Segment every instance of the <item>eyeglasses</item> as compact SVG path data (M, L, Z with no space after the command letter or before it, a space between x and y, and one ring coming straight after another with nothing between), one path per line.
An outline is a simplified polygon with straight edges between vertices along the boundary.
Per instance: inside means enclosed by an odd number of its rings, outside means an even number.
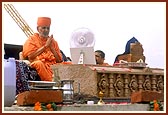
M49 31L50 27L40 27L43 29L48 29Z

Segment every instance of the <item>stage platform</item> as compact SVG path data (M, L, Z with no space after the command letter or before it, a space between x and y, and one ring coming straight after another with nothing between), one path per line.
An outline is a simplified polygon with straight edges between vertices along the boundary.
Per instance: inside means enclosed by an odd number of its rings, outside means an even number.
M133 104L126 104L122 103L124 104L108 104L102 105L94 104L90 105L86 104L81 104L65 105L57 105L57 111L55 112L64 112L68 111L71 112L83 112L85 111L94 112L94 113L103 111L104 112L122 112L127 111L127 112L131 111L132 112L145 111L145 112L149 111L149 104L141 104L137 103ZM33 110L33 106L20 106L14 105L11 107L4 107L4 111L3 112L7 113L11 111L21 112L25 111L38 112Z

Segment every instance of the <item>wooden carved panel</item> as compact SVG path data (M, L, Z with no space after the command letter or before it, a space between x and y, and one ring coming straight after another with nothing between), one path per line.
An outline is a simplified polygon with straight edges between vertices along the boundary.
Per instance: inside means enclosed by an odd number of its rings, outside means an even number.
M104 94L104 96L108 96L108 90L109 84L107 79L107 75L109 74L104 74L106 73L102 74L100 77L100 81L99 79L98 84L99 91L97 92L102 91Z
M119 97L123 96L123 88L124 86L123 81L121 77L121 74L118 74L116 80L114 84L114 87L116 91L117 96Z
M138 84L136 78L136 76L134 75L132 75L129 85L131 92L134 92L138 90Z

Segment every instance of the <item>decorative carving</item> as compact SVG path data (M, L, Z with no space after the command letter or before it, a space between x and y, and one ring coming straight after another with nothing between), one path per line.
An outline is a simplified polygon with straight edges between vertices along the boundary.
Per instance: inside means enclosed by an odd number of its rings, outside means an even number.
M151 90L151 86L150 79L149 75L147 75L144 83L143 84L144 90Z
M136 79L136 77L137 76L133 75L129 85L131 92L135 92L137 90L138 86Z
M121 80L121 76L120 73L117 77L116 82L114 84L115 89L118 96L120 97L123 89L123 85L124 86L122 81Z
M119 91L120 90L123 88L123 83L119 80L118 79L117 85L116 85Z
M153 73L152 72L152 70L148 67L147 67L142 70L145 72Z
M99 80L98 84L100 91L102 91L104 94L107 89L109 85L106 79L105 80L105 75L104 73L101 77L100 82Z
M157 89L160 93L161 92L164 90L164 85L163 81L162 76L159 76L157 84Z
M74 89L74 93L78 93L79 90L78 83L80 83L80 93L81 93L93 96L98 97L98 93L102 90L104 97L105 98L109 99L110 98L126 98L130 98L131 94L135 91L144 91L146 90L151 91L156 90L156 92L166 93L163 90L166 84L165 84L164 80L166 80L166 78L163 73L167 70L156 68L150 68L151 71L152 69L152 73L146 72L143 71L144 68L136 68L116 67L106 67L98 66L78 65L71 65L66 64L62 65L57 64L52 66L51 66L53 70L54 75L60 77L61 80L67 80L65 79L75 80ZM57 72L57 68L60 70ZM59 71L59 75L58 74Z

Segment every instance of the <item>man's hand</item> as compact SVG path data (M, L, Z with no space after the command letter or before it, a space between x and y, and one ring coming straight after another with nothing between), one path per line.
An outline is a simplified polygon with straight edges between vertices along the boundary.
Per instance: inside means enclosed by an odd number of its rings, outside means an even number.
M40 48L28 56L29 60L33 60L39 55L45 51L45 49L49 47L51 50L50 46L51 48L52 44L53 35L51 35L47 40L45 45Z
M52 43L53 35L52 35L47 39L47 43L46 41L45 47L50 47Z

